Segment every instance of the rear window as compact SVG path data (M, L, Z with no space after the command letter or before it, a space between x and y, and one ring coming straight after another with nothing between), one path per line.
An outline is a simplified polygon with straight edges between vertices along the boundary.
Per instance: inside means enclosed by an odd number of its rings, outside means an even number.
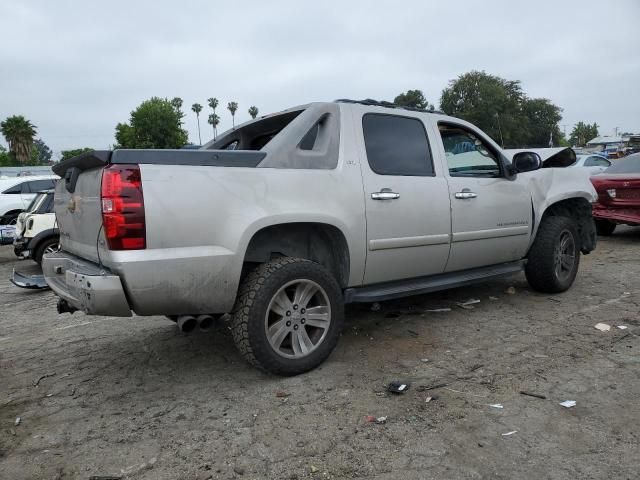
M606 169L604 173L621 174L627 173L636 174L640 174L640 152L629 156L625 158L613 161L611 166Z
M45 190L49 190L55 188L55 184L54 180L46 179L48 180L37 180L26 182L23 186L23 193L37 193Z
M414 118L383 114L364 114L362 121L364 139L368 162L372 170L376 173L382 175L413 176L434 176L434 171L429 144L423 123L419 120Z

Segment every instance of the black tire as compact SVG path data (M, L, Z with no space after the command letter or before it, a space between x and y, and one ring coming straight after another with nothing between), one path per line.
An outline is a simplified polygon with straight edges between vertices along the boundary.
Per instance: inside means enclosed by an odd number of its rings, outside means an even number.
M608 236L612 235L617 225L611 221L599 219L595 219L596 230L598 235L603 236Z
M321 364L330 354L336 346L342 327L344 316L344 306L341 288L335 278L322 266L309 260L284 257L260 265L245 278L241 285L231 317L231 329L234 341L242 356L251 364L262 370L280 375L296 375L310 370ZM305 323L303 308L294 314L298 316L287 317L294 321L294 325L290 327L291 321L287 322L287 329L296 328L296 335L301 335L300 329L305 331L306 340L322 331L320 337L309 352L300 358L287 358L270 344L266 326L287 321L284 315L275 315L277 322L269 323L273 311L270 307L278 295L284 293L290 301L291 297L284 288L291 284L294 289L298 280L302 285L306 282L320 287L319 293L314 293L305 304L310 310L310 306L318 294L327 304L330 312L325 314L329 319L328 328L320 329ZM281 353L288 339L291 345L292 355L297 355L293 350L294 332L290 331L278 342ZM291 304L292 308L297 309L294 296Z
M57 247L59 244L59 239L58 235L53 237L49 237L40 241L38 245L34 249L32 253L32 259L41 266L43 256L47 250L51 247Z
M525 270L526 277L531 287L538 291L546 293L559 293L568 290L574 282L578 270L580 259L580 241L575 221L570 218L562 216L548 216L543 218L535 239L528 256L528 260ZM568 255L562 255L562 246L564 241L573 242L573 262L568 266ZM560 259L566 260L561 267L557 266Z

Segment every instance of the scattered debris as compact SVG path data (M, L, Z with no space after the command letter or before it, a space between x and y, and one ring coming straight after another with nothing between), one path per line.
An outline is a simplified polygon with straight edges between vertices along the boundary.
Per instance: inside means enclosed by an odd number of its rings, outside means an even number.
M545 399L548 398L544 395L530 392L524 391L520 391L519 393L523 395L537 398L541 399Z
M434 401L434 397L430 396L429 396L425 398L425 403L428 403L432 401L433 399Z
M21 421L21 417L16 417L14 424L16 426L20 425Z
M417 392L422 392L436 389L446 387L450 384L448 383L439 383L441 384L436 384L427 386L421 385L417 387Z
M456 304L461 308L466 309L474 309L473 305L481 302L480 301L479 299L471 299L465 302L460 302Z
M570 408L576 406L576 403L578 403L574 400L566 400L562 402L561 401L560 405L566 408Z
M380 304L376 302L371 305L370 310L374 312L379 311L381 308Z
M319 470L319 468L313 465L310 465L310 472L313 473L317 473Z
M410 386L410 382L392 381L387 386L387 390L392 393L400 394L406 392Z
M494 301L500 300L498 299L500 298L493 296L489 296L489 298L488 296L489 300Z
M511 286L505 290L505 293L512 295L516 293L516 291L515 287Z
M509 436L514 434L518 432L516 431L512 431L508 432L501 434L503 436Z
M380 417L376 417L372 415L369 415L365 417L365 421L368 423L383 424L385 424L387 420L387 417L385 416Z
M603 332L608 331L611 329L611 326L605 323L599 323L595 325L595 328Z
M432 313L436 313L451 312L452 310L453 309L447 307L445 308L441 308L429 309L425 310L425 312Z
M237 466L233 468L233 471L237 474L243 476L245 472L244 468Z
M504 408L502 404L490 404L487 406L498 409L502 409Z
M382 424L386 423L387 419L387 416L377 417L376 422L378 424Z
M15 429L12 428L9 430L12 436L16 436L16 432Z
M419 335L419 333L412 330L407 330L408 333L414 337L418 337Z
M34 380L33 386L37 387L39 385L40 381L44 379L45 378L51 377L57 374L54 372L50 372L52 373L48 373L41 376L35 381Z
M286 398L286 397L290 396L290 394L282 390L278 390L275 392L275 396L278 398Z
M423 363L428 363L429 361L429 359L427 358L422 358L421 361Z
M485 365L483 364L474 364L469 370L469 372L473 372L483 367Z
M629 327L625 325L618 325L617 328L623 330L627 329Z

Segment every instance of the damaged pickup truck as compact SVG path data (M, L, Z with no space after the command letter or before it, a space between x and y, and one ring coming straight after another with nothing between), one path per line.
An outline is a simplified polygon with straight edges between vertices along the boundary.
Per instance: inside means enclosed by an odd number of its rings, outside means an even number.
M467 285L524 270L530 285L538 291L553 293L568 290L576 276L581 255L595 248L596 238L590 207L597 196L586 173L576 169L547 167L536 152L517 152L510 160L495 142L472 124L443 114L390 107L372 102L341 101L303 105L247 122L197 150L134 150L94 151L62 162L53 169L60 176L54 202L59 226L61 250L44 256L43 269L48 284L59 297L58 311L114 316L165 315L184 327L230 312L234 342L245 359L261 369L283 375L297 374L319 366L336 346L343 322L343 305L349 302L373 302Z

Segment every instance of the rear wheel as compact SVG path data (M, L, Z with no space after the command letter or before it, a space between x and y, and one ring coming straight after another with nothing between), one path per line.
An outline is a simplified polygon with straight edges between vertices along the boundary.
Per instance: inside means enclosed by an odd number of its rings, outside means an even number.
M525 273L530 286L538 291L548 293L557 293L565 291L571 287L578 271L580 256L580 246L578 233L575 222L571 218L560 216L548 216L543 219L534 242L529 253Z
M241 286L232 315L232 332L235 344L245 359L260 369L281 375L295 375L313 369L324 361L335 347L343 324L343 301L340 287L335 279L323 266L305 259L281 258L260 265L246 277Z
M617 225L614 223L608 220L599 219L595 219L596 230L598 235L603 236L608 236L612 235Z
M37 245L32 254L33 260L40 265L45 254L58 252L59 248L59 237L55 236L56 237L50 237L43 240Z

